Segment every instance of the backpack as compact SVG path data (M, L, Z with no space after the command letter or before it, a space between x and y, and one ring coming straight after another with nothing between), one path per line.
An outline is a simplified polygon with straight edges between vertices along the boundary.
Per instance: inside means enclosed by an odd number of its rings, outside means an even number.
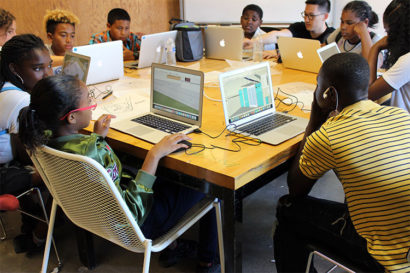
M203 56L203 48L204 48L201 28L193 23L191 22L186 22L180 19L172 19L169 21L171 30L178 30L175 42L176 50L176 56L178 60L184 62L188 62L200 60Z

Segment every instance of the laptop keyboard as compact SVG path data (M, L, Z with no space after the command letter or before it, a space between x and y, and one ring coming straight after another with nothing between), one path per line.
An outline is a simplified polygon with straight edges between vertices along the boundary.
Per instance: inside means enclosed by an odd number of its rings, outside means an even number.
M142 116L131 120L149 127L163 131L169 133L175 133L183 131L191 127L180 123L179 123L163 118L150 114L149 114Z
M240 131L248 133L252 135L256 135L257 136L286 124L294 120L296 120L296 118L284 115L277 113L274 114L269 116L261 119L257 121L239 128L238 128Z

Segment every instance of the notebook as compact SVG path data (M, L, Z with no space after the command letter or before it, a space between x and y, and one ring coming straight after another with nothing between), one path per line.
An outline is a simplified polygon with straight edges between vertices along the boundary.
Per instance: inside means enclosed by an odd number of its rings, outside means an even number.
M338 45L334 42L331 43L316 50L322 63L327 59L333 55L340 53L340 51Z
M115 80L116 80L124 76L123 61L123 45L122 41L111 41L113 42L108 42L90 45L74 47L72 51L79 54L89 56L91 59L88 75L86 83L88 85Z
M278 37L278 43L279 49L283 64L286 68L290 68L300 70L316 73L318 72L320 68L322 63L316 51L320 48L320 41L312 39L307 39L288 37Z
M113 121L111 127L142 139L152 143L158 143L164 136L178 132L187 134L195 129L200 127L202 119L203 88L204 76L203 72L179 67L153 63L151 69L150 112L130 118L118 121Z
M269 64L268 62L263 62L258 64L230 71L220 74L220 87L223 105L226 125L232 130L259 139L267 144L277 145L305 131L308 121L307 119L276 112L273 94Z
M166 53L165 46L168 39L171 38L175 42L177 31L175 30L171 31L145 35L141 37L141 43L139 57L137 61L125 63L125 67L130 68L139 68L150 67L152 63L166 63Z
M242 61L242 57L243 43L244 36L242 28L236 27L227 27L207 26L204 31L205 39L205 50L206 58L219 59L225 59L238 60Z
M67 75L75 76L76 77L85 83L87 81L87 77L91 61L91 57L71 52L66 52L64 58L62 69L62 74Z

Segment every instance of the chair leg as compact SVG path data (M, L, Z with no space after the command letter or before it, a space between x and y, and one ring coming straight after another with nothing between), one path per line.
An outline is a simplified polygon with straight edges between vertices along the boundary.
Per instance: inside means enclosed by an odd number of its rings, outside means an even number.
M213 205L215 209L216 213L217 226L218 240L219 249L220 257L221 273L224 273L225 271L225 265L224 246L223 236L222 227L222 223L221 210L220 203L218 199L215 199Z
M7 238L7 234L1 217L0 215L0 229L1 231L0 240L5 240Z
M55 200L53 200L51 213L50 216L50 221L48 227L47 239L46 242L44 252L43 261L42 266L41 273L46 273L47 271L49 257L51 244L53 231L54 227L55 217L57 208L57 204Z
M306 273L310 273L309 272L313 258L314 255L314 251L310 252L307 265L306 269Z
M144 259L143 269L143 273L149 273L150 262L151 254L152 241L151 240L147 240L144 242L145 246Z

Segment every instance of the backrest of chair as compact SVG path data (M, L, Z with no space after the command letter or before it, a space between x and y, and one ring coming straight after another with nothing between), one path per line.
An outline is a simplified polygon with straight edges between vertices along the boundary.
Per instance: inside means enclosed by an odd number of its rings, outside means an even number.
M50 192L57 203L72 222L85 229L117 244L131 251L138 252L143 252L144 248L143 241L146 240L144 236L122 197L105 169L96 161L88 157L64 152L44 146L38 149L31 156L34 163Z

